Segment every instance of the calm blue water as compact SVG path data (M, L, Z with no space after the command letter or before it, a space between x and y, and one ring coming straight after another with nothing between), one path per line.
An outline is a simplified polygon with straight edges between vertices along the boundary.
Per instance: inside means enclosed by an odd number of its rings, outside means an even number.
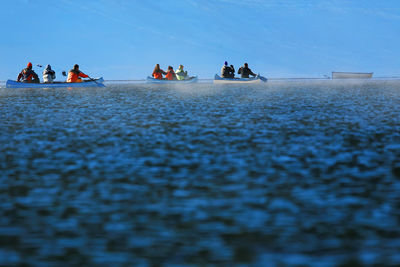
M103 89L0 89L0 265L65 266L171 266L196 265L291 266L295 265L314 266L400 265L400 81L373 81L366 83L338 83L326 82L270 83L264 86L215 86L210 84L170 87L142 85L111 85Z

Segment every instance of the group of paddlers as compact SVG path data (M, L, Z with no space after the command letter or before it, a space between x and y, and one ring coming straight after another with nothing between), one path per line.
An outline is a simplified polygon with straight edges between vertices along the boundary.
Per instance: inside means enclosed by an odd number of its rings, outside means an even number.
M153 78L163 80L161 79L170 80L184 80L189 78L187 71L182 70L184 69L183 65L179 65L178 71L174 71L172 66L168 66L168 68L167 72L166 72L161 69L159 64L156 64L152 74ZM229 78L234 79L235 77L235 70L233 65L228 66L228 62L226 60L221 70L221 77L224 78ZM239 68L238 72L241 76L241 78L249 78L251 74L254 78L258 74L254 74L248 66L248 63L244 63L244 65L243 66Z
M30 61L27 65L27 67L22 70L19 74L17 80L18 82L33 83L40 83L40 80L38 76L32 68L32 64ZM90 77L79 70L79 65L75 64L73 68L68 73L67 82L69 83L73 83L82 82L82 78L90 78ZM54 70L52 70L50 65L47 65L43 72L43 82L46 83L53 83L56 77L56 74ZM67 76L65 72L61 72L65 76ZM40 65L37 66L41 67Z
M161 79L170 80L184 80L189 78L187 73L188 72L183 70L184 66L183 65L179 65L179 67L177 71L174 71L172 66L168 66L168 68L167 72L161 69L159 64L156 64L156 65L153 71L152 75L154 79L158 79L163 80ZM165 75L165 78L162 76Z
M234 79L235 77L235 70L233 65L228 66L228 62L226 60L224 64L224 65L221 69L221 77L224 78L229 78ZM248 63L244 63L244 65L243 66L239 68L238 73L239 74L241 75L241 78L249 78L250 75L254 76L254 77L258 75L256 74L254 74L248 66Z
M167 72L161 69L159 64L156 64L154 69L152 75L154 79L177 80L183 80L192 78L189 77L187 71L184 71L184 66L179 64L178 70L174 71L173 66L168 66ZM32 68L32 64L33 63L29 62L26 67L19 74L17 80L18 82L33 83L40 83L40 80L38 76ZM79 70L79 65L75 64L73 68L68 73L67 82L71 83L82 82L82 78L91 78ZM233 65L228 66L228 62L226 60L221 70L221 78L235 78L235 70ZM56 77L55 71L51 69L51 65L47 65L43 72L43 83L53 83ZM242 78L247 78L251 75L255 77L257 75L252 72L247 63L244 63L244 66L240 67L238 71ZM66 76L66 72L62 72L63 75Z

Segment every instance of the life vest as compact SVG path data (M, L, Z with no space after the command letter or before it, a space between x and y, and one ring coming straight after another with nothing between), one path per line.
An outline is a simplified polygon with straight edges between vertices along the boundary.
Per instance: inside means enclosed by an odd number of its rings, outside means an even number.
M46 68L43 72L43 81L46 83L52 83L53 81L56 77L55 73L50 67L46 67Z
M227 78L235 77L234 76L234 71L231 67L224 65L221 70L221 76Z
M67 82L73 83L77 82L81 82L82 80L78 77L86 78L90 77L79 70L71 69L68 74Z
M165 76L167 80L176 80L177 78L174 71L172 70L168 70L166 76Z
M36 73L30 68L26 68L22 70L18 77L18 81L21 80L23 82L28 82L26 83L35 82L39 82L39 79Z
M154 71L153 73L153 77L156 79L162 79L163 78L162 73L164 71L160 70L158 71Z
M186 77L187 76L187 72L185 71L182 70L184 69L179 69L175 72L177 80L184 80Z
M251 70L251 69L247 67L248 68L244 67L242 67L238 70L238 74L241 74L241 78L249 78L249 74L250 75L256 76L255 75Z

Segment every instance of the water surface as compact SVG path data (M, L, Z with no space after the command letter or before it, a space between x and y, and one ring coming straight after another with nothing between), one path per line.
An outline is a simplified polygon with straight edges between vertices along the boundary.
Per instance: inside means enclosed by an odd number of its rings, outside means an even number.
M400 265L400 81L326 82L276 82L261 86L216 86L209 84L174 86L156 86L142 84L110 85L106 88L64 89L0 89L0 265L60 266L65 265L118 266L234 265L307 266L374 265Z

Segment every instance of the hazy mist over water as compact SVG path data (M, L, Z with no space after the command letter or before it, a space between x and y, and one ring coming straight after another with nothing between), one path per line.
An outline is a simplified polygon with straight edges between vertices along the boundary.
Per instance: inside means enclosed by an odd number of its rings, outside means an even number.
M107 88L65 89L0 89L0 263L9 266L27 264L35 266L74 265L115 266L229 265L233 264L275 266L296 265L315 266L400 265L400 81L335 82L328 80L311 82L273 82L260 86L217 86L210 84L167 86L139 84L109 84Z

